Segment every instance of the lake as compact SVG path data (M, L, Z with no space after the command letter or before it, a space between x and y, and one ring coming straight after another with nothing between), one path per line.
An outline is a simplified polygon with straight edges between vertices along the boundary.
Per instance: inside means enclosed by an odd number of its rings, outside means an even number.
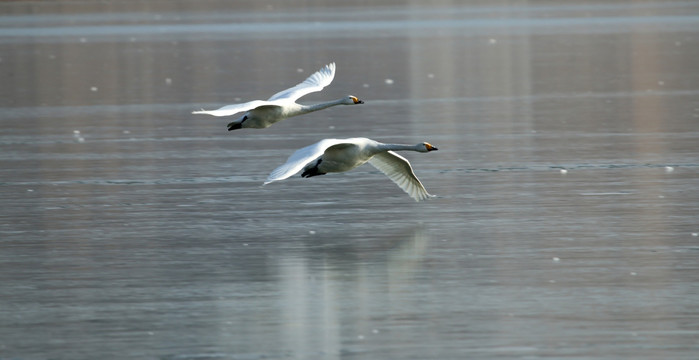
M0 215L0 359L535 359L691 359L699 352L699 19L699 3L689 1L601 2L594 1L410 2L238 2L181 0L164 2L5 2L0 4L0 194L4 203ZM299 176L262 186L268 174L296 150L322 139L360 136L408 145L428 141L440 151L403 154L434 199L416 203L376 169L366 164L349 172L304 179ZM269 128L225 131L230 119L190 114L195 110L260 99L297 84L329 62L338 64L333 84L298 101L307 105L353 94L366 102L360 106L341 106L282 121Z

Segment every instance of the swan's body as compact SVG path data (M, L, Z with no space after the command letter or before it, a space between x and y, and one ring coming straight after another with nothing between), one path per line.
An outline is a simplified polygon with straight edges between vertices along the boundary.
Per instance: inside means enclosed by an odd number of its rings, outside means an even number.
M364 104L357 97L350 95L333 101L307 106L296 103L297 99L307 94L320 91L331 83L335 74L335 63L330 63L295 86L277 93L267 100L256 100L240 104L227 105L215 110L208 110L194 111L193 114L206 114L216 116L229 116L244 111L245 115L228 124L228 131L243 128L265 128L286 118L324 109L335 105L345 105Z
M423 200L431 196L426 190L414 173L408 160L393 151L408 150L420 152L428 152L438 149L428 143L422 143L415 145L385 144L366 138L350 138L348 139L326 139L298 150L290 156L286 163L274 170L267 179L265 184L288 178L303 169L302 177L310 177L325 174L331 172L345 172L368 162L386 175L402 189L417 201Z

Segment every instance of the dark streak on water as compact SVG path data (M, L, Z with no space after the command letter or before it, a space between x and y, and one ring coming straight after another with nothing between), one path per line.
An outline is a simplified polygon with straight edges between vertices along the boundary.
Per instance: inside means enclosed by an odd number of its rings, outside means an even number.
M308 6L299 2L235 4L213 1L164 2L0 2L0 196L0 359L428 359L541 359L692 359L699 351L699 268L699 96L699 4L687 1L537 3L396 5L390 2ZM356 136L408 143L431 141L440 152L406 155L435 199L416 204L373 167L310 179L295 178L261 187L267 174L297 148L324 138ZM335 108L283 122L263 131L225 132L226 119L191 116L192 110L265 97L297 82L330 60L339 64L334 84L303 101L312 102L353 94L367 101L362 107Z

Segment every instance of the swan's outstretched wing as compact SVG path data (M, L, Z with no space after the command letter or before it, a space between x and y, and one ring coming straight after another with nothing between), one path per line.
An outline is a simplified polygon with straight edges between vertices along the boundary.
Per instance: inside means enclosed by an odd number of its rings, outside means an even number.
M423 200L431 196L424 187L414 173L408 160L392 151L388 151L377 154L370 159L369 163L386 175L410 196L417 201Z
M335 139L324 139L312 145L299 149L292 154L285 163L271 172L264 184L267 184L276 181L285 179L295 174L305 167L309 163L313 161L323 154L327 148L343 142L345 140Z
M282 99L291 101L295 101L299 98L310 93L319 91L330 84L333 80L335 75L335 64L334 62L327 65L307 78L307 79L293 87L279 92L270 97L268 101L278 100Z
M227 116L235 114L241 112L250 110L258 107L264 105L274 105L267 101L258 100L254 100L249 102L238 104L227 105L215 110L207 110L193 111L192 114L206 114L216 116Z

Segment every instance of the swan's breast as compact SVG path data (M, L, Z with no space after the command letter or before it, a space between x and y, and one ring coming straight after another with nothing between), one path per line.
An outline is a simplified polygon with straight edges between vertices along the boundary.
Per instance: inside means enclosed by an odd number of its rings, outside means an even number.
M318 168L324 172L341 172L350 170L367 162L370 157L365 152L362 148L354 144L343 143L329 147L322 156L322 161Z
M247 113L248 119L244 123L244 127L259 128L265 128L285 118L285 112L283 108L279 106L273 105L263 105L251 110Z

